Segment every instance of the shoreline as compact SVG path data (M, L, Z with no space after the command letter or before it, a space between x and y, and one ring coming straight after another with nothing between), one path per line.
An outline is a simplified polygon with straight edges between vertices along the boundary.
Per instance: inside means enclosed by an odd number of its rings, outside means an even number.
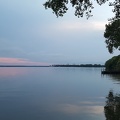
M101 71L101 74L120 74L120 71Z

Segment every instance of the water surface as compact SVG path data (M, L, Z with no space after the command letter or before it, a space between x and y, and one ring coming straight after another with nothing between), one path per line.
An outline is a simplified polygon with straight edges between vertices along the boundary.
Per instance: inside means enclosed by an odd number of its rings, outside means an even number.
M13 67L9 68L5 68L0 68L0 120L57 120L105 120L104 107L106 104L106 97L109 93L110 90L114 90L115 94L120 92L120 76L101 75L101 68L64 68L50 67L28 68L21 68Z

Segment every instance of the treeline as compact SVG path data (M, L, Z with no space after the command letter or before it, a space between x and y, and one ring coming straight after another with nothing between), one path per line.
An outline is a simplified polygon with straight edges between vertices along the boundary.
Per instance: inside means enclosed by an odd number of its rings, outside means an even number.
M111 71L118 72L119 71L120 73L120 55L116 56L115 56L106 61L105 66L105 70L107 71Z
M62 65L56 64L58 65L52 65L52 67L104 67L104 65L98 64L82 64L78 65L74 64L73 65L69 64Z

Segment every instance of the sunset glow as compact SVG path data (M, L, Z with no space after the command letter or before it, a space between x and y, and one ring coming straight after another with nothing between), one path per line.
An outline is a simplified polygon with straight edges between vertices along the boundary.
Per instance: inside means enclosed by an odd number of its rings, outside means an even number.
M0 58L0 64L3 65L48 65L48 63L36 62L31 61L27 59L15 58Z

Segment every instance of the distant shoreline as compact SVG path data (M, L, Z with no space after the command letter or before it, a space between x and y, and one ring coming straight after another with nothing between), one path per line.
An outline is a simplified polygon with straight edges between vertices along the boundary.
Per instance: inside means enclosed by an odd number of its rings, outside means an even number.
M84 64L76 65L72 65L66 64L68 65L52 65L52 67L106 67L104 65L98 64Z
M74 65L68 64L64 65L60 65L56 64L58 65L45 65L47 66L43 65L45 66L39 65L0 65L0 67L106 67L104 65L98 64L86 64Z

